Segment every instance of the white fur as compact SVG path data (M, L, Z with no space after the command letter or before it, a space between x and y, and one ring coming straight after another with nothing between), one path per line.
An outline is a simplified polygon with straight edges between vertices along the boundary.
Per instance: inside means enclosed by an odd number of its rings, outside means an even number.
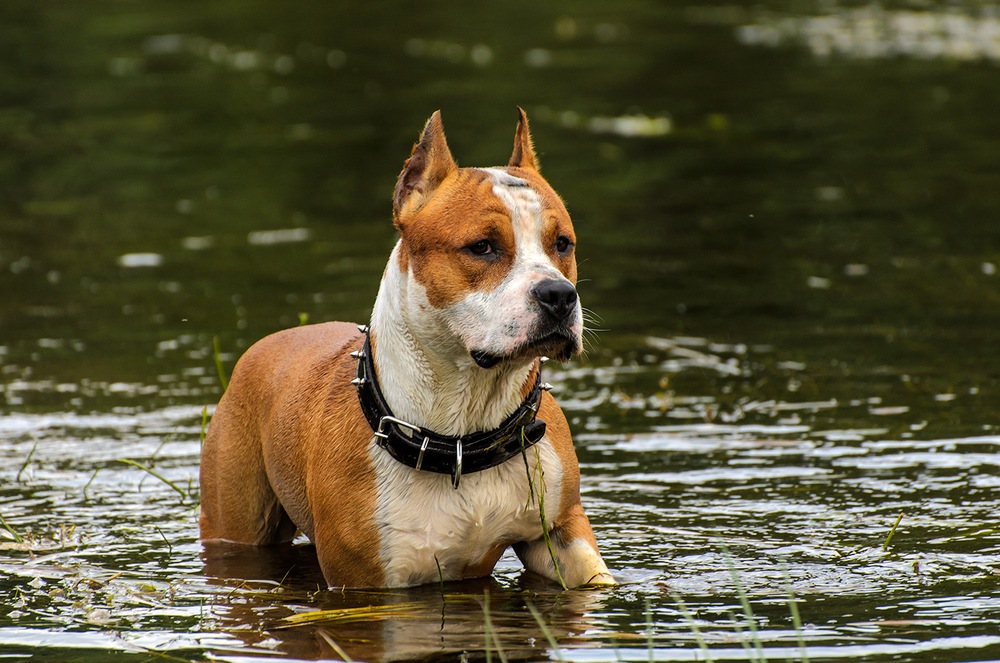
M574 587L592 582L602 574L610 575L607 567L600 555L589 543L581 539L576 539L560 546L558 554L559 564L559 574L557 574L547 544L542 540L531 541L519 549L519 554L525 566L544 576L555 579L561 575L564 583L569 587Z
M493 468L463 476L458 489L453 488L450 476L415 470L396 461L384 450L375 447L373 457L379 482L379 496L376 517L382 539L381 551L388 587L404 586L462 578L467 566L479 563L499 542L532 541L542 536L537 490L543 485L537 463L544 469L546 529L552 529L554 516L560 509L561 464L550 444L544 439L527 452L536 497L532 502L528 476L521 456Z
M401 273L397 265L397 254L401 247L398 243L393 252L376 300L371 323L375 344L375 365L384 396L395 416L444 435L460 435L497 427L522 401L521 391L533 364L532 358L516 362L505 362L489 370L480 369L469 356L470 348L451 330L450 309L434 309L428 301L425 288L410 275Z
M540 243L543 224L541 199L526 183L500 170L486 169L494 181L493 191L510 210L517 252L511 271L494 292L474 292L445 309L432 307L425 289L411 273L399 271L400 243L394 248L382 281L371 319L376 369L385 400L397 417L442 434L457 435L494 428L520 405L522 388L534 363L534 357L502 362L492 369L480 369L471 358L470 351L479 348L501 356L527 342L540 311L530 292L532 285L546 278L564 279ZM531 489L523 458L517 457L495 468L463 476L458 490L452 487L450 476L412 469L396 461L377 445L371 446L378 487L376 514L387 585L400 586L460 578L467 566L481 561L498 543L537 540L543 535L537 501L530 502ZM528 451L536 493L541 486L544 471L546 530L561 509L562 463L545 438ZM578 303L574 333L582 332L582 317Z

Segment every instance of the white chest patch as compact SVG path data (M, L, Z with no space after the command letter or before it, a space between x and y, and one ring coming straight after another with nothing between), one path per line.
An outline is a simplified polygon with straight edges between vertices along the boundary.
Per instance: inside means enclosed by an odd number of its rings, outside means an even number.
M562 477L561 463L548 441L544 439L527 451L530 477L522 457L518 456L496 467L463 476L458 489L453 488L448 475L415 470L396 461L385 450L373 445L372 457L376 470L378 490L376 520L381 537L381 551L387 587L398 587L465 578L469 567L481 563L498 545L538 539L542 536L538 492L544 484L543 503L548 530L559 512Z

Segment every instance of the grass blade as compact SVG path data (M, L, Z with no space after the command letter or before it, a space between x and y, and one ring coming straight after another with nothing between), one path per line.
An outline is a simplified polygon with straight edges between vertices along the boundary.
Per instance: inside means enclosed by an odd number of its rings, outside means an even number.
M207 405L202 408L201 414L200 444L200 447L203 447L205 439L207 434L208 420L208 407Z
M484 589L484 601L483 605L486 636L486 653L487 661L491 661L491 643L495 647L501 663L508 663L507 658L503 650L497 633L494 627L490 613L489 594L489 590Z
M544 494L545 488L544 469L541 461L541 457L536 446L534 450L535 456L535 469L539 478L540 486L537 492L537 502L539 509L539 516L543 538L552 561L557 581L564 590L568 589L563 577L551 539L545 514ZM529 505L536 494L533 477L528 462L526 454L524 430L522 426L521 435L521 445L529 486Z
M0 515L0 526L5 530L13 536L15 543L23 543L24 539L6 522L2 515Z
M88 498L87 493L88 490L92 484L101 468L99 467L94 469L94 471L90 478L83 488L83 494L85 498Z
M538 625L549 644L557 660L564 663L565 659L560 648L551 631L545 623L541 615L535 606L530 601L526 601L526 606Z
M336 622L369 621L377 619L414 617L425 605L421 603L411 602L388 605L367 606L363 607L312 611L291 615L278 620L279 624L273 628L279 629L320 622Z
M434 558L436 565L439 578L439 588L442 595L444 595L445 588L444 587L445 579L444 581L443 571L439 559L435 553Z
M29 465L36 450L38 445L38 441L36 438L34 444L27 457L16 476L16 482L20 483L22 474Z
M218 374L218 376L224 392L228 389L229 382L224 369L221 357L221 349L220 338L217 336L213 336L213 358Z
M727 568L734 583L747 625L750 631L755 653L755 659L763 663L767 663L767 660L763 652L763 648L757 628L756 619L753 613L744 587L740 579L731 554L725 545L722 548Z
M782 568L788 597L788 603L794 629L796 633L800 650L800 658L803 663L809 663L809 659L803 633L801 617L798 608L797 601L792 587L791 580L786 568Z
M182 500L188 497L187 493L173 482L168 479L156 471L142 464L130 459L117 459L117 462L130 465L138 468L146 472L150 475L158 479L167 485L181 495Z
M884 542L883 547L883 551L887 551L890 543L901 521L905 514L904 512L901 512L893 525L890 530Z
M671 593L672 598L680 610L688 625L705 660L710 663L714 660L711 655L710 651L693 616L679 595ZM653 661L652 650L650 647L649 661Z
M733 624L734 631L738 638L741 646L746 655L746 659L750 661L754 660L754 653L746 637L744 637L743 630L740 625L739 620L736 615L732 610L727 609L726 613L728 617Z
M173 552L172 549L172 545L163 532L159 527L154 527L155 531L160 534L161 537L164 541L167 546L168 552L168 556L172 556Z
M317 633L336 654L346 663L353 663L353 661L332 637L323 629L317 629Z

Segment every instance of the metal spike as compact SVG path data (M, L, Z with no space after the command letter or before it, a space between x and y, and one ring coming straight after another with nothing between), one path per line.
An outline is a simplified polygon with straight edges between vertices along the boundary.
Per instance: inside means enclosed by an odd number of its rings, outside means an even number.
M365 384L366 384L367 380L364 378L356 378L352 380L351 379L351 384L357 387L359 387Z
M552 384L545 382L540 385L541 389L545 391L550 391L554 388Z
M363 333L368 333L369 329L370 328L366 325L358 325L357 327L360 332Z
M539 362L543 365L549 361L550 361L550 358L546 356L540 356L539 358Z
M415 467L416 470L421 470L424 457L425 453L430 441L429 436L425 436L420 449Z
M463 451L463 444L461 438L457 441L456 456L456 462L453 477L453 488L458 489L462 475Z
M365 358L365 356L364 352L359 350L360 351L352 351L350 354L351 357L355 359L361 359Z

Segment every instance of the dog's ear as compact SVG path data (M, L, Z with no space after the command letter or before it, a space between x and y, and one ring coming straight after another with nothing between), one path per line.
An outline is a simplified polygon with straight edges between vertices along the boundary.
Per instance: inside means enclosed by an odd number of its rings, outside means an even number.
M538 171L538 163L529 129L529 125L526 112L520 107L518 107L519 119L515 134L514 147L512 155L508 164L509 167L520 167Z
M411 156L405 163L395 188L393 205L394 219L398 221L404 211L417 208L424 203L445 178L457 168L446 141L440 111L435 111L426 123L418 143L414 145Z

